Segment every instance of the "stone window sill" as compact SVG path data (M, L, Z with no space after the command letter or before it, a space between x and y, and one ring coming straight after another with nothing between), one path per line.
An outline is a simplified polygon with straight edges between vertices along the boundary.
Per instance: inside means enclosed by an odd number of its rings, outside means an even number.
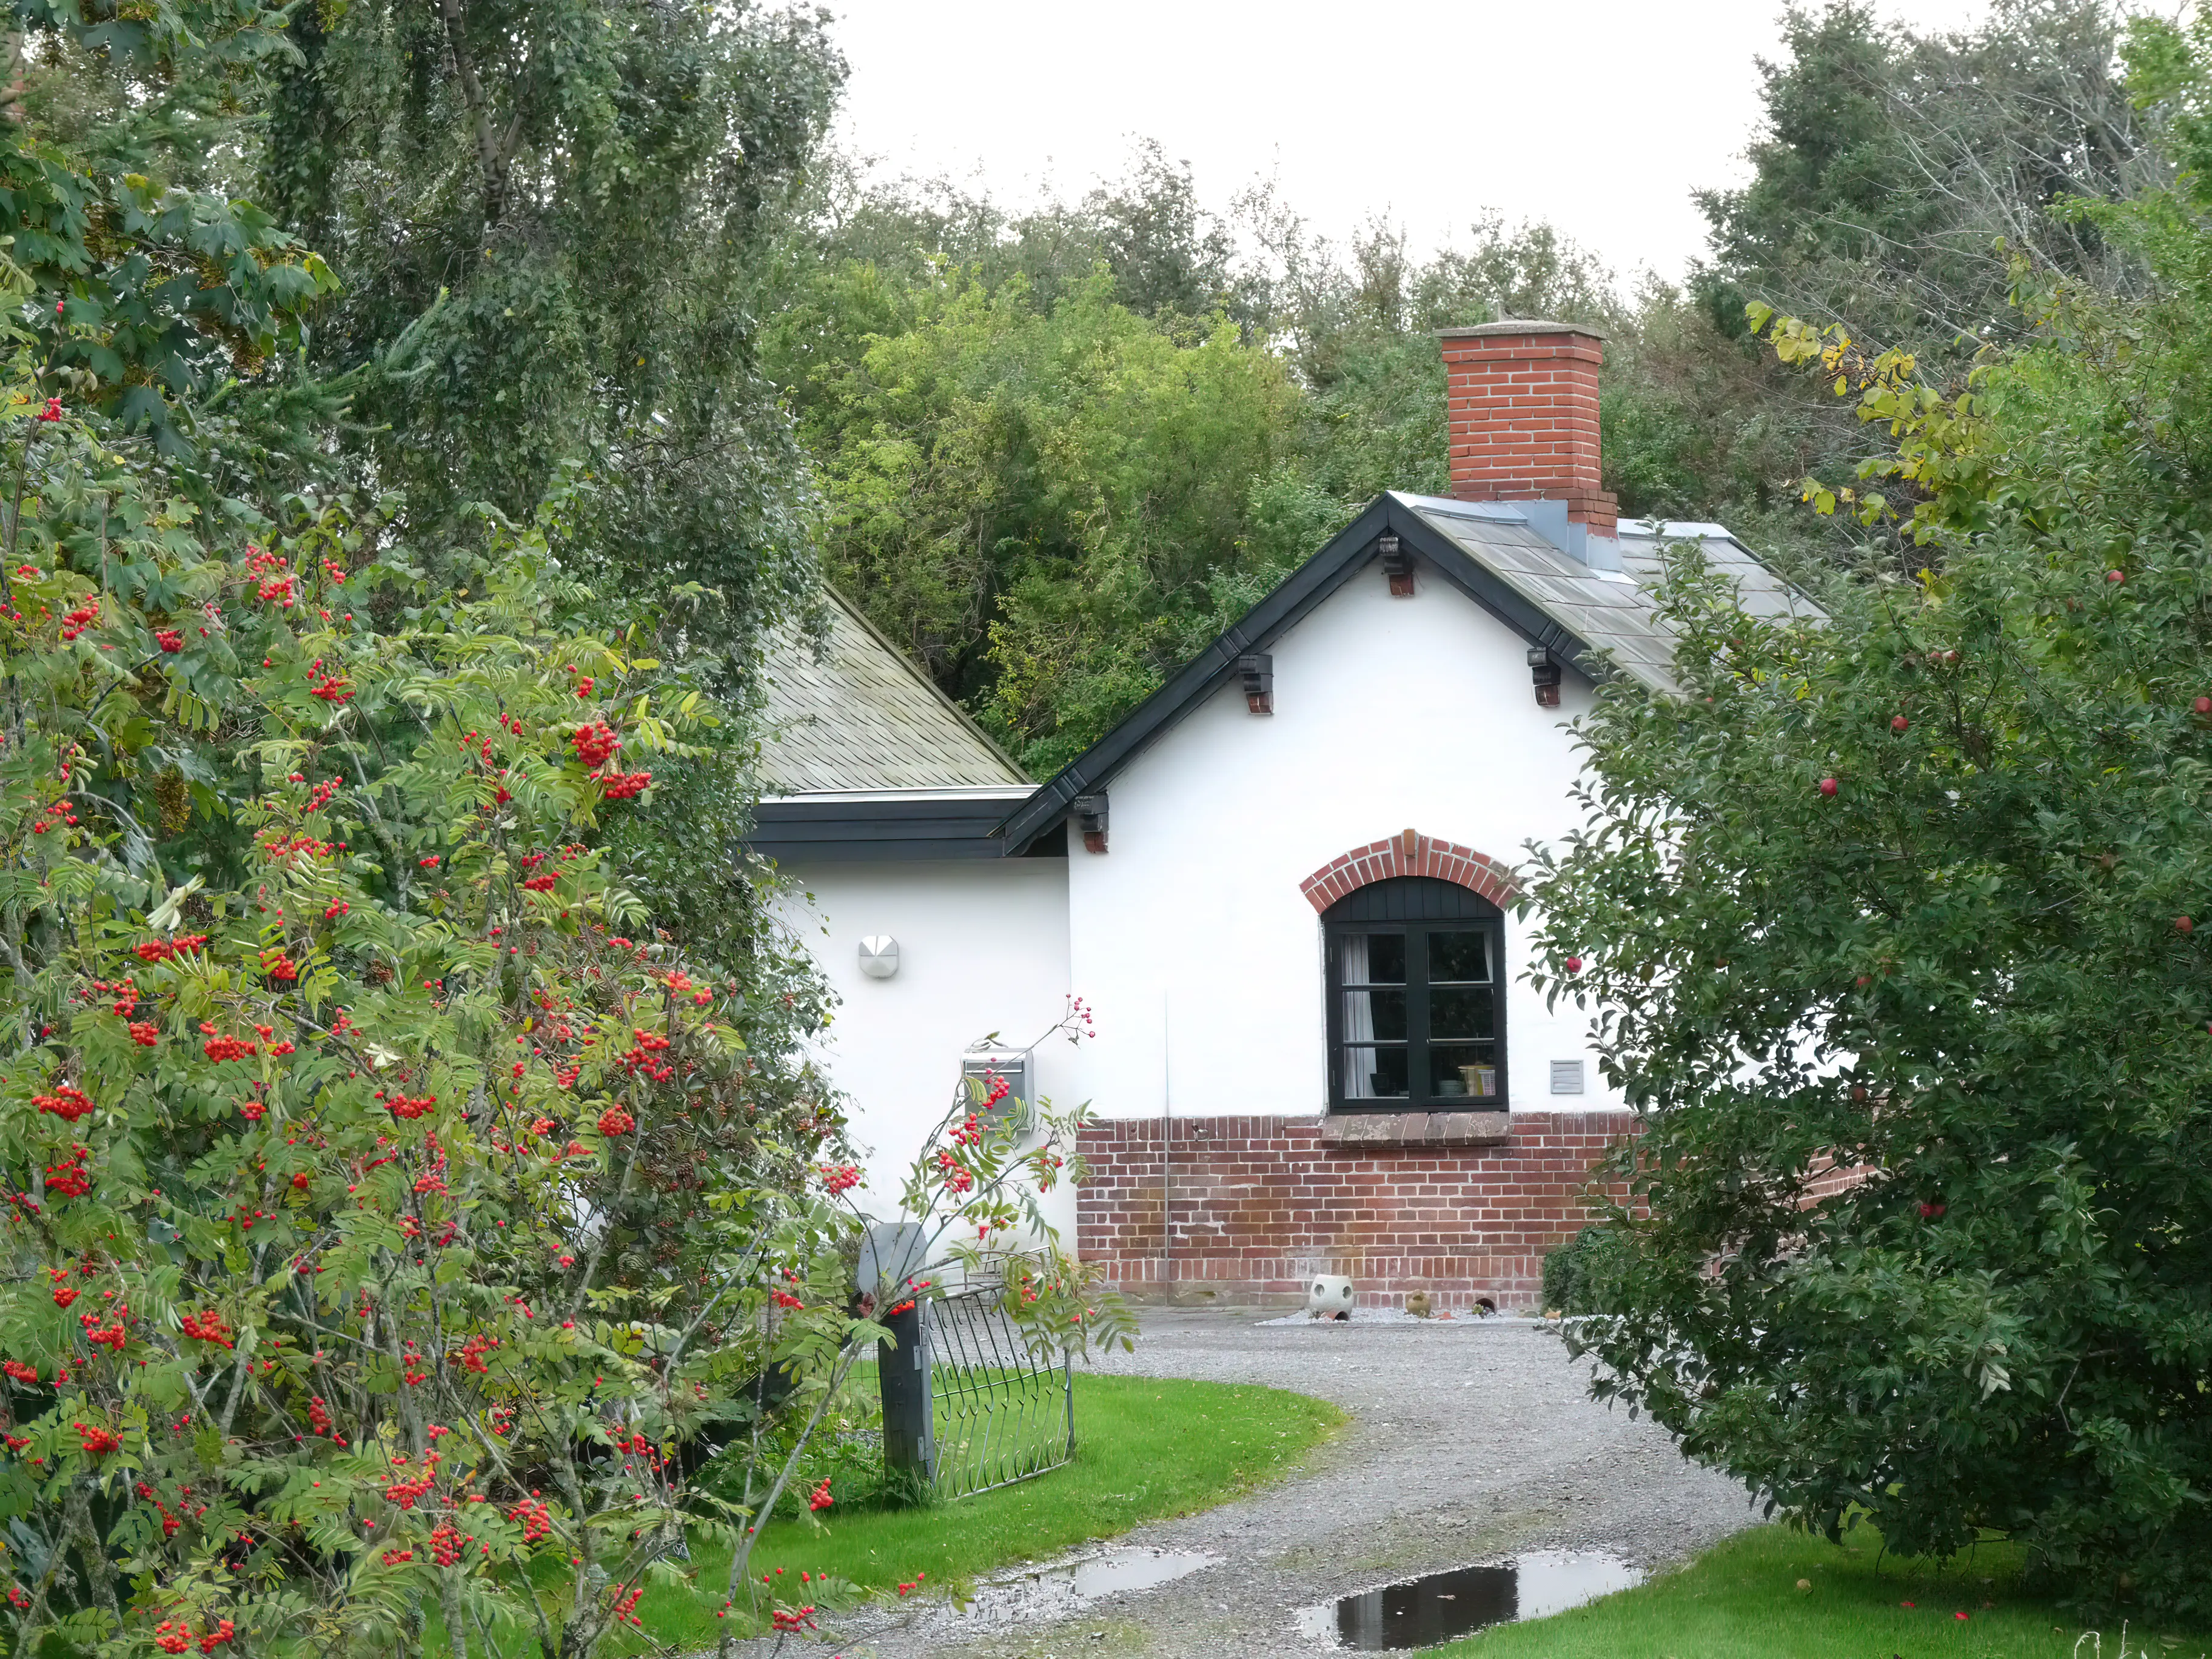
M1510 1114L1504 1110L1471 1112L1345 1113L1325 1115L1322 1123L1322 1140L1325 1148L1504 1146L1511 1142Z

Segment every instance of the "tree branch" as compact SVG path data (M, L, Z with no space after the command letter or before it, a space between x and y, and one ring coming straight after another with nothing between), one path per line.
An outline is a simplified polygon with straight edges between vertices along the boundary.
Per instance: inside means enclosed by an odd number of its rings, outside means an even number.
M484 228L487 234L503 216L513 146L520 133L520 118L518 111L504 141L495 136L484 91L465 40L465 25L460 0L438 0L463 97L471 116L484 185Z

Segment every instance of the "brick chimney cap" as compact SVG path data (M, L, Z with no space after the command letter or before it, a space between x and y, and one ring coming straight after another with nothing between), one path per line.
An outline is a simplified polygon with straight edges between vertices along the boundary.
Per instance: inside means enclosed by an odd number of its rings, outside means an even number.
M1438 331L1438 338L1446 339L1538 334L1571 334L1601 341L1607 337L1595 328L1582 325L1547 320L1525 319L1507 319L1482 325L1448 328Z

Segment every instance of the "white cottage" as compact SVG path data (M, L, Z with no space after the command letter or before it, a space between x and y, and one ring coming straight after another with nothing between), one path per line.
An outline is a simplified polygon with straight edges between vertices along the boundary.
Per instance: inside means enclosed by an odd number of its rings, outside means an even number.
M1581 1225L1583 1171L1633 1121L1599 1079L1579 1012L1550 1009L1522 980L1530 922L1511 915L1512 869L1525 843L1567 831L1578 760L1567 728L1607 672L1671 690L1668 643L1645 589L1662 540L1696 538L1758 611L1788 607L1790 592L1720 526L1619 522L1598 482L1597 338L1567 325L1515 321L1446 332L1453 496L1386 494L1089 751L1038 786L842 601L819 659L793 636L775 654L767 799L753 845L794 878L793 910L843 1000L828 1057L874 1151L866 1199L888 1215L906 1162L945 1104L971 1041L1018 1050L1080 995L1096 1013L1095 1041L1035 1052L1028 1086L1062 1103L1087 1099L1100 1118L1083 1143L1094 1179L1055 1198L1061 1230L1128 1291L1251 1300L1293 1295L1314 1271L1351 1273L1371 1301L1421 1288L1441 1307L1530 1301L1544 1253Z

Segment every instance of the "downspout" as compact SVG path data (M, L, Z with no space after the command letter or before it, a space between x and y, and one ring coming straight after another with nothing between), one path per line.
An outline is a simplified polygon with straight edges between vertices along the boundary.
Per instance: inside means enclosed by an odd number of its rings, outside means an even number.
M1163 1280L1171 1290L1176 1279L1172 1245L1171 1177L1171 1068L1170 1042L1170 1017L1167 1001L1164 996L1163 1011L1163 1094L1162 1129Z

